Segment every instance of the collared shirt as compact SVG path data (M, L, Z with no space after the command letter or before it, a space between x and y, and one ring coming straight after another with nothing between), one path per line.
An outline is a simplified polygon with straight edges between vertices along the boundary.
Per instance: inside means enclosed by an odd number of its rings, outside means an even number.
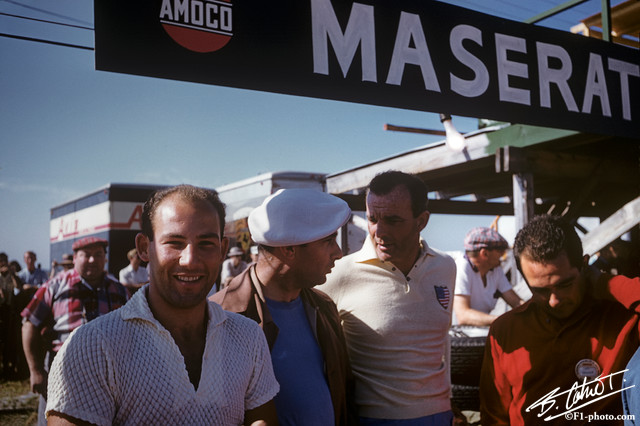
M124 305L127 300L127 293L125 288L106 273L102 283L99 287L93 287L84 280L74 268L58 275L41 286L36 292L32 300L22 312L21 316L43 331L44 340L52 342L48 349L57 352L72 331L81 325L99 316L103 315Z
M490 313L495 306L500 295L513 288L507 279L502 268L498 266L487 272L485 277L486 281L486 285L484 284L480 273L474 267L466 255L461 255L455 259L457 270L455 289L455 295L464 295L470 297L470 308L476 310L486 313Z
M207 318L206 343L202 359L201 375L197 389L191 384L182 354L171 334L153 315L148 304L147 285L137 292L123 308L97 319L75 331L55 358L49 378L47 411L53 410L98 425L238 425L243 423L245 411L257 408L273 399L280 388L273 373L268 347L261 329L254 321L234 313L226 312L214 303L207 303Z
M130 263L128 266L119 271L119 281L123 284L141 284L149 282L149 276L146 267L140 266L135 271Z
M325 284L317 288L328 294L336 303L342 322L350 358L356 382L356 401L360 416L381 419L407 419L425 416L450 410L450 382L446 365L443 359L446 350L452 309L452 301L456 270L454 260L449 256L430 247L422 240L420 254L407 277L391 262L381 261L377 256L371 239L367 238L361 250L337 261Z
M581 306L566 321L558 321L550 317L540 304L532 300L502 315L491 326L484 355L480 386L482 424L500 425L567 424L567 418L575 425L588 424L587 414L612 415L616 416L622 414L620 391L622 387L622 372L640 343L640 325L638 319L640 312L640 278L632 279L618 275L606 282L607 276L603 274L597 288L607 288L605 296L616 300L594 299L588 291ZM579 372L593 370L605 377L613 375L598 392L606 397L599 399L591 393L593 386L588 386L584 392L571 392L572 386L584 384ZM567 410L588 403L574 418L561 415ZM548 404L535 404L557 388L558 395L550 399ZM555 415L559 417L548 421L544 419ZM612 421L606 424L623 424Z
M46 282L49 278L47 274L41 269L37 267L32 273L25 268L19 272L19 276L23 283L23 284L27 284L34 285L39 287Z
M221 270L221 284L225 285L225 282L228 278L232 278L237 276L244 271L248 267L247 263L242 260L241 259L237 266L234 266L233 259L229 258L224 261Z

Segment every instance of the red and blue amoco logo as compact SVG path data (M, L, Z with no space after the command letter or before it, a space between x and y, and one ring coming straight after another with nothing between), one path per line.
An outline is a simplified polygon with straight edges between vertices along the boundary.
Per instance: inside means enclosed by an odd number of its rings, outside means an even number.
M216 51L225 46L233 36L232 13L232 5L230 0L163 0L159 16L160 21L164 29L171 38L183 47L196 52L205 53Z

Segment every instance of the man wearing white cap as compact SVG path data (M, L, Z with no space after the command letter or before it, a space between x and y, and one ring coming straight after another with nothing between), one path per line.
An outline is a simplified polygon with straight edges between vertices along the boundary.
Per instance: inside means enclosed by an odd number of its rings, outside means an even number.
M252 238L259 246L260 254L257 262L231 281L227 288L209 298L221 305L224 309L240 313L259 322L270 346L275 374L281 389L275 399L280 425L340 425L353 424L355 420L351 402L350 378L351 372L339 318L335 305L328 296L312 287L323 283L334 264L343 255L336 242L337 230L349 220L351 212L345 201L326 193L305 189L283 189L270 196L249 215L248 223Z
M500 260L508 247L507 241L496 231L487 227L477 227L470 230L465 237L464 242L465 254L456 259L457 270L454 303L454 312L458 325L488 326L498 317L490 313L496 305L497 299L501 296L513 309L523 303L523 302L513 289L500 265Z
M428 191L423 181L415 176L392 170L376 176L369 184L366 201L369 235L361 250L340 260L321 289L331 296L339 310L355 378L355 400L362 425L450 425L453 417L450 400L450 383L447 367L443 359L446 351L452 310L451 300L455 281L455 264L452 258L428 246L419 236L428 221L427 199Z

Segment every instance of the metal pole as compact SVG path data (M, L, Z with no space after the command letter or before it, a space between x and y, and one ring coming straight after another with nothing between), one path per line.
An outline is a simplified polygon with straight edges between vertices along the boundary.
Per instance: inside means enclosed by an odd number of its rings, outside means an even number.
M611 41L611 25L612 27L611 19L611 15L610 0L601 0L602 10L601 14L602 36L603 41Z

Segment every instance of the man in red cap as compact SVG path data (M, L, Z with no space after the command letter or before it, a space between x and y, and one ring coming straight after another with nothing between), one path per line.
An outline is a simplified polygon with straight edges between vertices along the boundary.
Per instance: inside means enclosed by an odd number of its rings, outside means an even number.
M40 394L38 424L46 424L44 413L46 402L47 378L48 372L55 355L72 331L84 323L118 308L127 302L127 291L120 283L109 277L105 270L107 241L97 237L85 237L73 243L73 253L74 268L58 275L40 287L29 304L21 313L23 318L22 337L24 350L30 372L31 391Z

